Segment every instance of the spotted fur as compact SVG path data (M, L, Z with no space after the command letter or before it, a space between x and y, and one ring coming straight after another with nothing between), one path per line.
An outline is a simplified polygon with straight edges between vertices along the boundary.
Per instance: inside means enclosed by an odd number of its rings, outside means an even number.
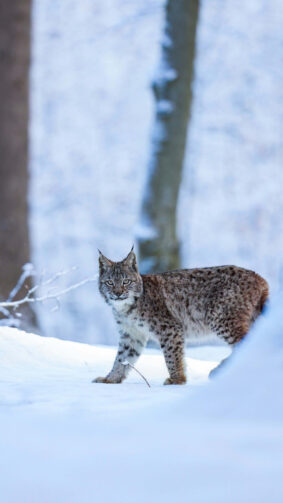
M226 266L178 270L157 274L139 275L135 254L132 249L128 256L120 262L113 262L100 253L99 262L100 271L99 284L100 291L105 300L112 308L120 335L119 347L113 367L108 376L95 378L94 382L119 383L125 379L131 366L123 363L127 362L133 365L139 357L149 338L157 339L163 351L169 375L164 384L181 384L186 382L184 363L185 343L208 343L212 334L233 346L243 338L262 310L268 296L268 284L262 277L252 271L234 266Z

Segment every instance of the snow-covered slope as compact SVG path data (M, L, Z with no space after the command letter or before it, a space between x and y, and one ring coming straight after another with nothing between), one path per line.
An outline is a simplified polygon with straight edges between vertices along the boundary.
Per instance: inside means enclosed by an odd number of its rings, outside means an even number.
M0 445L1 500L7 503L56 503L66 501L70 503L104 503L161 502L228 503L282 503L283 439L283 402L282 398L283 362L282 334L283 330L282 303L281 298L265 317L260 319L252 333L240 347L232 362L214 382L200 386L160 387L165 371L164 364L157 352L149 352L140 360L139 367L153 385L149 389L138 375L132 375L129 381L120 385L90 384L90 378L108 369L114 353L112 348L94 347L35 336L12 329L0 329L0 382L1 426ZM214 363L188 360L192 381L203 380Z
M143 400L148 404L169 395L162 384L168 374L160 351L154 350L148 350L139 360L137 367L147 378L153 387L149 390L140 376L133 370L129 378L122 386L117 386L114 395L108 386L94 386L90 381L99 375L105 375L111 368L116 352L116 348L104 346L94 346L51 338L42 337L11 328L1 327L0 332L0 356L1 360L0 405L22 406L29 405L46 410L50 407L58 406L67 409L76 406L94 410L96 413L114 408L116 411L122 405L128 407L130 401L142 406ZM230 351L225 348L217 347L206 347L204 348L192 348L189 354L197 358L187 358L187 363L190 385L204 382L210 370ZM179 394L175 389L173 395ZM111 395L111 403L107 402Z

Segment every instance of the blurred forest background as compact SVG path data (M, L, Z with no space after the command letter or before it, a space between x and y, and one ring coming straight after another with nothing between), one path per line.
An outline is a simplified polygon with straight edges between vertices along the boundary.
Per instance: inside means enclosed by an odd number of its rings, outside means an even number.
M1 298L5 300L17 282L24 264L31 261L40 277L47 278L63 270L71 271L57 280L61 288L97 273L97 247L113 260L123 259L135 241L139 253L142 272L160 270L172 267L193 267L223 264L234 264L256 270L269 281L274 293L282 283L283 245L283 85L283 8L280 0L252 0L248 2L215 0L106 0L102 2L66 0L16 0L1 3L0 12L0 195L0 234ZM89 342L112 343L116 341L116 330L107 308L100 297L95 283L89 283L65 295L56 311L52 302L37 304L34 312L27 307L25 313L30 326L36 324L38 331L44 335Z

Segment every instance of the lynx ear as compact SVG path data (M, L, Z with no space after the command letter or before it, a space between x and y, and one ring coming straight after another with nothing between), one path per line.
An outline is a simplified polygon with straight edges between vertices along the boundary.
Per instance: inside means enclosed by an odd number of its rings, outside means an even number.
M100 250L98 250L99 254L99 263L100 271L104 270L108 267L112 266L113 264L113 262L107 258L102 254Z
M130 267L135 271L137 272L138 270L137 265L136 256L133 250L134 248L134 246L132 246L132 248L128 255L127 256L122 262Z

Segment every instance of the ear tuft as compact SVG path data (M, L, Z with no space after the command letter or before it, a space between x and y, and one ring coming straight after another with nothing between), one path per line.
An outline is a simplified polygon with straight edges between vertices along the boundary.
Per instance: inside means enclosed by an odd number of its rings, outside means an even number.
M133 250L134 248L134 244L131 249L131 250L127 256L122 262L130 267L136 272L138 271L137 265L136 256Z
M98 248L99 256L99 262L100 272L108 267L111 267L113 264L113 262L103 255L101 251Z

